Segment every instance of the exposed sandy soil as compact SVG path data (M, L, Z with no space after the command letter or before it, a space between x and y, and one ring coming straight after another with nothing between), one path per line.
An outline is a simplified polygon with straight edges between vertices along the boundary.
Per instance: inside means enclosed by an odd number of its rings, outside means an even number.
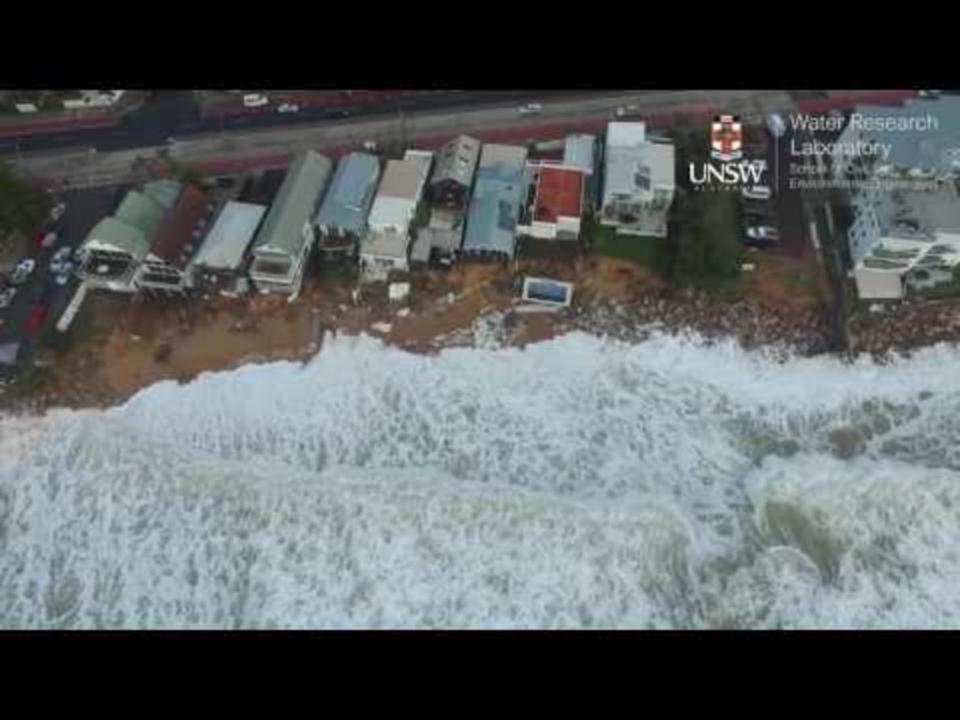
M516 304L519 275L540 275L575 282L574 305L582 308L612 302L627 306L650 301L670 290L649 270L630 261L598 257L567 261L525 261L514 266L462 264L450 271L425 271L411 275L411 292L407 299L392 303L387 298L387 283L356 284L352 279L327 278L312 282L294 304L278 296L257 296L243 301L215 296L190 302L156 298L135 299L107 293L92 292L75 322L73 344L56 354L30 404L32 411L52 406L100 406L120 403L140 389L161 380L188 381L203 372L230 369L246 363L281 359L304 360L320 348L324 332L332 330L344 335L366 333L383 338L386 343L421 352L432 352L443 345L446 336L471 327L480 315L492 310L507 310ZM746 276L739 293L782 311L807 313L820 306L817 266L792 258L756 257L757 270ZM553 337L561 323L557 315L549 313L514 313L510 319L513 345L520 347ZM390 323L386 334L370 327L375 323Z

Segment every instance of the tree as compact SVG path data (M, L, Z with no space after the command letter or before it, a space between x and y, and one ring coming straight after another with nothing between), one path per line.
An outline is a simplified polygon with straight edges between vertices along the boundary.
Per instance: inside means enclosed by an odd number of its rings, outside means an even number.
M740 272L742 250L736 237L737 211L734 193L693 193L684 198L684 204L679 222L680 227L676 257L673 268L675 279L682 284L706 290L718 290L736 280Z
M7 236L16 231L28 235L35 231L49 214L51 202L47 194L35 188L17 176L7 164L0 162L0 241L5 241Z

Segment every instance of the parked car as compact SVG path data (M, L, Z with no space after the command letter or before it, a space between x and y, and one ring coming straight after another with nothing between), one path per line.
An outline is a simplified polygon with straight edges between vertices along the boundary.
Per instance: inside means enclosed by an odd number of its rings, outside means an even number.
M5 309L11 305L17 291L15 287L8 287L0 291L0 309Z
M20 261L10 278L10 283L14 285L19 285L26 281L27 279L34 270L36 266L35 260L31 258L27 258Z
M33 242L35 249L40 250L52 247L56 244L58 237L56 232L40 231L33 235Z
M24 332L29 335L36 335L42 327L49 313L49 306L44 303L37 303L32 307L24 327Z
M744 187L741 191L741 195L745 198L753 200L769 200L772 194L769 186L762 185L755 185L750 187Z
M53 222L57 222L61 218L65 212L66 208L66 203L60 202L53 206L50 213L50 218Z
M918 93L919 97L924 98L935 99L941 96L941 90L919 90Z
M538 114L542 112L542 105L538 103L529 103L520 107L518 110L521 115L527 115Z
M56 274L64 271L64 267L70 263L71 256L73 253L73 248L66 246L57 250L51 258L49 266L51 272Z
M285 103L278 106L277 112L282 113L295 113L299 111L299 105L290 103Z
M777 229L768 225L763 225L761 226L754 226L746 228L746 234L748 238L757 240L775 242L779 240L779 234Z
M262 94L248 94L243 96L243 107L252 108L262 107L269 104L269 98Z

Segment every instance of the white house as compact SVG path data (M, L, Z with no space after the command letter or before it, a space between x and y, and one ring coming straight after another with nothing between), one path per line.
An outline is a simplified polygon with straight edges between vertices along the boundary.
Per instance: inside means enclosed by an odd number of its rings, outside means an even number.
M605 225L614 226L618 234L626 234L661 237L666 237L668 213L675 194L675 149L671 143L647 141L645 134L645 122L610 122L607 129L604 163L604 183L601 201L600 222Z
M872 190L860 192L853 200L854 220L848 232L853 270L859 296L864 299L902 299L907 284L921 287L949 279L960 260L960 199L953 184L943 183L937 190Z
M411 229L418 211L432 163L432 153L420 151L408 151L403 160L392 160L388 162L382 178L367 221L366 233L360 247L360 265L367 273L379 276L391 270L409 270L409 249L411 241Z

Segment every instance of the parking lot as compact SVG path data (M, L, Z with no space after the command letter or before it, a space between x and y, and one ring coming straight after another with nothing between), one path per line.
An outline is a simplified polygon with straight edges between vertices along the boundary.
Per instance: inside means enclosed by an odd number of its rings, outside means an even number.
M744 127L744 140L745 154L748 159L765 159L767 164L766 184L770 187L772 194L769 200L743 200L744 216L750 218L749 224L762 224L771 226L777 230L779 239L761 252L780 254L795 258L804 258L811 252L812 247L803 210L803 202L800 190L789 188L790 166L790 129L780 138L773 138L765 125L751 125Z
M62 286L56 283L50 269L50 262L57 250L64 247L78 247L96 223L115 208L127 187L105 187L65 192L57 196L56 200L66 203L65 212L60 219L37 229L38 233L52 231L57 233L57 243L48 248L39 248L31 241L30 256L36 261L36 267L24 283L18 286L12 304L0 311L0 344L21 342L21 346L18 358L21 364L28 360L35 350L36 340L55 324L79 286L79 281L74 275ZM26 327L34 307L40 304L47 305L48 312L37 332L28 335Z

